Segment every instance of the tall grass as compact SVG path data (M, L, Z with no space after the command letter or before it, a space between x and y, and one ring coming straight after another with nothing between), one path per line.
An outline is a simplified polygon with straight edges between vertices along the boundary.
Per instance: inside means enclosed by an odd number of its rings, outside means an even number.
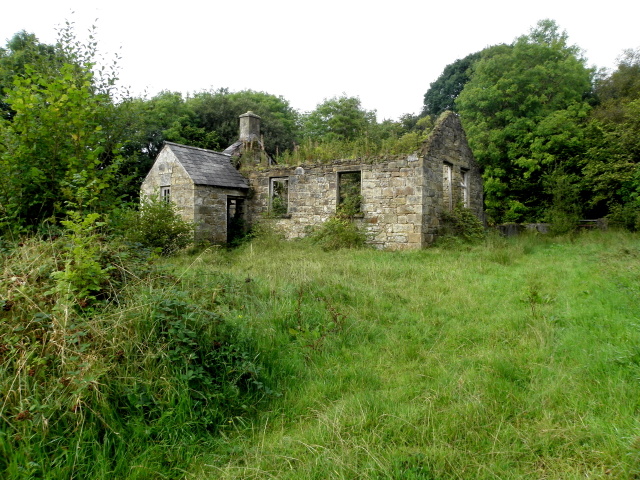
M242 338L220 315L197 303L177 286L179 280L153 268L142 251L97 244L92 253L102 248L104 267L118 287L100 293L89 306L85 297L76 299L53 278L70 264L65 255L67 238L52 241L26 240L22 245L7 249L2 259L0 277L0 477L4 479L144 479L184 477L186 469L231 419L251 415L265 390L260 381L260 368L248 339Z
M371 160L387 158L391 156L412 154L420 149L423 141L427 138L429 132L409 132L398 137L392 136L388 138L375 138L366 136L353 140L327 139L319 140L306 139L292 151L287 151L277 157L278 164L285 165L296 165L309 162L316 163L330 162L339 159L367 159Z
M284 243L264 235L234 250L215 248L150 263L127 249L108 248L104 267L119 285L90 305L71 304L50 274L65 268L63 241L27 241L20 247L3 247L0 281L0 477L9 479L300 478L344 479L637 478L640 474L640 324L640 239L634 234L592 232L565 238L536 236L507 239L489 235L482 245L465 244L410 252L381 252L368 249L325 251L305 241Z
M206 279L216 271L249 285L250 293L223 308L235 326L253 338L267 368L270 387L278 394L255 419L234 424L194 471L199 478L350 478L373 479L636 478L640 473L640 434L637 413L640 402L640 280L640 241L629 234L595 232L573 238L525 237L513 240L490 236L483 245L412 252L379 252L371 250L322 252L303 242L280 244L256 241L237 250L205 253L195 263L187 258L171 264L187 289L219 297L222 293Z

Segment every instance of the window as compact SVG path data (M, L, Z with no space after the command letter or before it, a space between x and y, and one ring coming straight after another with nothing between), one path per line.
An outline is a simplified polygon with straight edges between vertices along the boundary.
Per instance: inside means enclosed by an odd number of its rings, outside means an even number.
M170 187L166 186L168 187L161 187L160 190L160 198L165 201L168 202L170 201Z
M270 212L274 215L280 216L288 214L288 178L280 177L270 178Z
M337 209L338 213L341 213L352 216L362 213L361 205L362 201L361 188L361 174L360 170L355 172L342 172L338 173L338 202Z
M443 200L444 208L449 211L453 211L453 194L452 190L453 170L453 165L445 162L443 165Z
M462 178L461 186L462 192L462 200L464 207L469 207L469 172L466 170L461 170Z

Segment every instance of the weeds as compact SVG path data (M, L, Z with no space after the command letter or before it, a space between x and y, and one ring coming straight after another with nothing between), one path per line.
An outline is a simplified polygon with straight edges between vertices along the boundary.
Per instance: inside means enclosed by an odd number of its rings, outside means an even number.
M270 394L263 381L262 368L250 339L244 338L219 314L201 307L187 294L175 288L176 279L156 269L135 252L106 248L97 237L95 217L90 217L73 223L72 238L63 237L53 242L26 240L2 259L0 278L0 365L0 471L3 479L41 478L54 479L85 478L181 478L196 452L232 419L252 415L261 399ZM95 267L106 274L95 284L89 274ZM110 302L97 301L99 293L109 291ZM74 303L92 298L92 306ZM118 260L117 266L104 262Z
M468 243L479 242L485 238L485 233L483 224L472 211L458 203L451 212L444 211L441 215L441 225L439 235L439 244L455 243L456 240Z
M64 238L45 242L29 240L0 258L0 470L4 478L130 478L281 478L444 478L633 478L639 471L636 416L640 388L638 376L638 237L617 232L592 232L576 236L571 243L541 237L489 238L482 244L466 245L465 250L431 249L414 252L381 252L368 249L324 251L309 243L257 239L234 250L208 249L193 255L156 259L152 266L135 256L109 263L116 301L96 301L92 308L69 308L64 315L54 306L60 297L50 273L65 269ZM121 259L118 248L101 259Z

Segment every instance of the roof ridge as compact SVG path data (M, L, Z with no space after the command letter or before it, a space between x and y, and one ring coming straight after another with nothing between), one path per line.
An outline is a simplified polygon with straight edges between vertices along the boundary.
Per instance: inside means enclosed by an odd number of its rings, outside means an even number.
M177 143L164 140L164 144L172 145L186 148L196 150L223 155L231 157L230 156L230 155L226 153L202 148Z

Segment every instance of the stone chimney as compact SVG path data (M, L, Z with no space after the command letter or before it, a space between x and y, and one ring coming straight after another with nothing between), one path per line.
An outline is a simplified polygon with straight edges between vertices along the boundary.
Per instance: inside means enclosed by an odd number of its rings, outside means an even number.
M239 141L247 143L260 142L260 117L251 111L249 111L239 116L240 124Z

